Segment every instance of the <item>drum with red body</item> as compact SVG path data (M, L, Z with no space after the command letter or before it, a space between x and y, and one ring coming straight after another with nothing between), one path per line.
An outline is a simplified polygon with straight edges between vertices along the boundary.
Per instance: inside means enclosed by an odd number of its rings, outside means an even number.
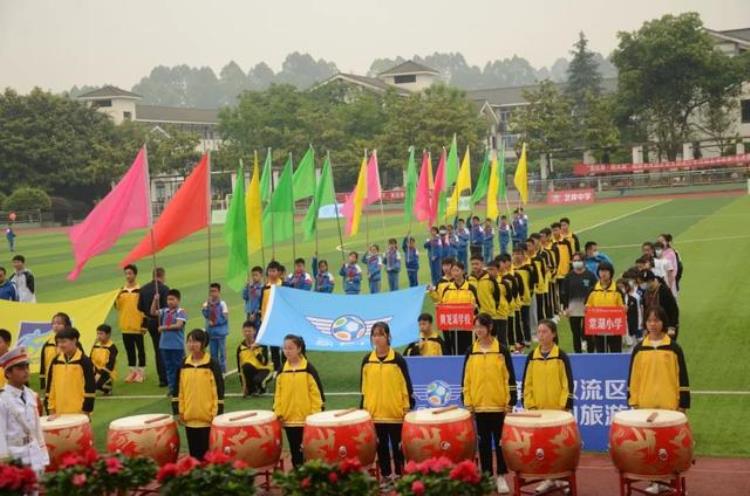
M475 456L477 438L473 419L470 412L462 408L428 408L407 413L405 418L402 431L402 445L406 459L420 462L430 458L446 457L456 463L465 460L473 460Z
M57 468L65 455L69 453L73 453L82 456L93 447L93 438L89 416L82 414L61 414L61 415L41 417L40 423L49 455L51 469Z
M243 461L252 468L258 469L275 467L280 459L282 446L281 424L276 416L272 411L262 410L248 410L223 414L215 417L212 423L209 442L210 450L218 450L235 459Z
M177 462L180 446L180 442L177 425L171 415L159 414L143 414L116 419L110 423L107 436L107 452L112 453L120 453L128 457L136 457L141 456L151 458L159 465Z
M561 478L572 474L576 469L580 458L581 444L579 432L575 419L570 412L556 410L537 410L533 411L506 415L502 433L502 449L508 468L523 477Z
M654 477L670 477L688 470L693 460L694 439L686 417L683 413L677 411L650 409L620 411L614 416L609 435L610 454L614 464L622 473L631 476Z
M308 416L305 421L303 436L303 451L305 460L322 460L330 463L350 459L358 459L362 466L366 467L373 464L375 460L377 443L374 425L368 412L364 410L348 409L350 410L332 410L318 413Z

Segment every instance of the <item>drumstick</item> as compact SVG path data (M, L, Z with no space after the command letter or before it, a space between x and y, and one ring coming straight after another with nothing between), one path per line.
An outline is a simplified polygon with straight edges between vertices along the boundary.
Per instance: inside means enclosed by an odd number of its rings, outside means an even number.
M259 412L253 411L228 419L232 422L233 422L256 416Z
M657 417L658 416L658 412L654 411L648 416L646 420L648 423L652 423Z
M336 417L341 417L349 414L353 412L358 410L358 408L356 408L352 407L354 408L349 408L335 413L333 416Z
M506 414L506 416L519 417L539 418L543 417L541 413L529 412L514 412Z
M450 411L460 408L459 407L458 405L451 405L449 406L448 406L432 410L432 414L435 415L441 414Z
M143 421L145 422L143 423L149 424L161 421L167 419L171 418L171 415L165 414Z

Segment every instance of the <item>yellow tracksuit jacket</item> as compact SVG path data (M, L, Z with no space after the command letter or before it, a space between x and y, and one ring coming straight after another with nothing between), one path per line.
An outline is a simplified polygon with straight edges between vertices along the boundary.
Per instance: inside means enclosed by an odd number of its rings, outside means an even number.
M413 392L406 362L401 355L391 348L387 355L381 360L374 351L365 355L362 361L361 370L361 407L369 412L374 423L402 423L404 417L414 405Z
M675 410L679 408L686 409L690 407L690 395L688 375L684 355L680 346L665 334L662 340L655 346L648 336L632 350L628 387L629 397L629 405L635 408L653 408Z
M323 388L316 370L305 358L301 358L296 367L292 367L288 361L284 364L282 371L276 378L276 382L273 411L281 420L285 427L303 426L307 416L322 411L324 407L325 399Z
M490 348L483 351L478 340L475 340L464 361L462 384L463 386L462 399L466 408L474 412L510 412L517 402L517 391L516 380L509 351L501 346L497 339L493 338Z
M573 378L568 356L555 344L546 358L541 354L541 349L538 345L532 352L528 354L525 366L523 388L523 401L525 409L538 409L571 410L573 405Z

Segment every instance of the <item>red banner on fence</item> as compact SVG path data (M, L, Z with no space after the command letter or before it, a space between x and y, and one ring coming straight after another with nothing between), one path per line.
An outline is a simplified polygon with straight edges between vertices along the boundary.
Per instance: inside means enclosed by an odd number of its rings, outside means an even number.
M464 330L471 331L473 328L474 312L474 306L471 304L438 304L436 307L436 314L437 326L439 330Z
M627 332L627 321L626 312L624 307L585 307L584 323L585 335L625 335Z
M683 169L706 168L737 165L746 165L750 163L750 154L742 154L729 156L686 160L654 163L639 163L635 164L631 163L605 164L578 164L574 165L573 172L576 176L620 174L643 172L655 172L673 169Z
M548 191L546 200L547 204L560 204L583 203L593 203L595 199L595 191L591 188L582 188L584 189Z

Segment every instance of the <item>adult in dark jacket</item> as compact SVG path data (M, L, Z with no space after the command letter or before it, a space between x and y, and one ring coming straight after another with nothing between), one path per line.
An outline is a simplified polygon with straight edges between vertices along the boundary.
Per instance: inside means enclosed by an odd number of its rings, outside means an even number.
M156 362L159 381L159 387L167 387L167 379L166 372L161 354L159 350L159 346L160 334L158 330L159 323L158 318L151 316L151 305L158 287L159 299L159 304L160 308L166 308L167 294L170 288L165 283L165 270L158 266L153 273L154 279L141 287L139 295L138 308L144 315L143 325L148 331L152 341Z
M582 341L586 342L586 348L589 353L595 352L593 338L583 335L583 324L585 305L587 299L597 282L597 276L587 269L583 254L577 252L571 258L572 270L565 276L560 285L560 296L563 314L568 316L573 337L574 352L579 353L583 352Z
M667 316L667 322L664 323L667 330L667 334L676 341L679 331L679 308L676 300L671 290L664 280L658 277L651 270L645 270L640 273L637 280L643 292L641 303L643 307L643 315L647 314L649 308L657 306L663 308Z

